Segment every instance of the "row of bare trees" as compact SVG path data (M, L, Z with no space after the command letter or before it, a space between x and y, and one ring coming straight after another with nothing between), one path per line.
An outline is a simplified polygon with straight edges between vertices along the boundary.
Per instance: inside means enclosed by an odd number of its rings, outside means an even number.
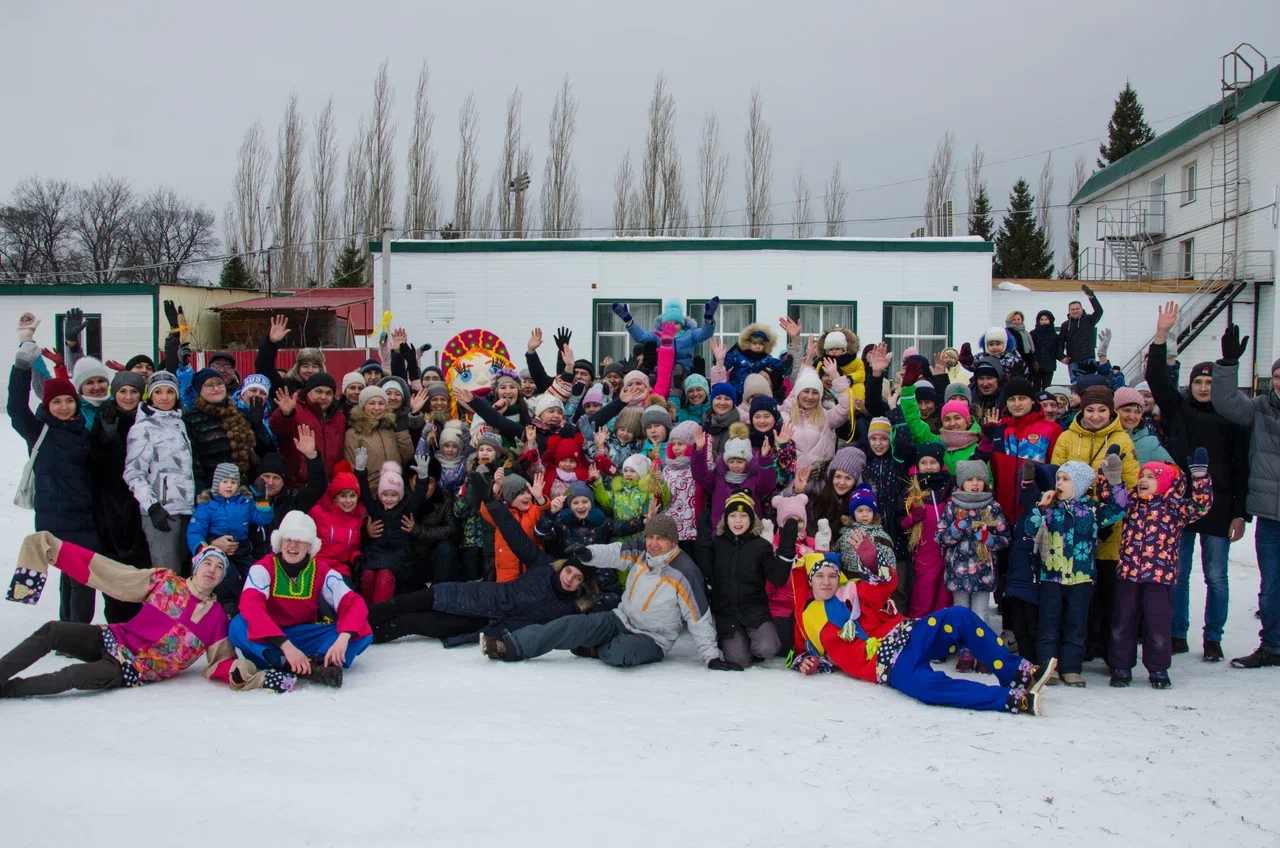
M7 202L0 204L0 283L122 282L175 283L193 278L193 264L211 256L218 247L212 211L164 186L140 194L124 179L104 175L86 188L62 180L35 176L19 181Z

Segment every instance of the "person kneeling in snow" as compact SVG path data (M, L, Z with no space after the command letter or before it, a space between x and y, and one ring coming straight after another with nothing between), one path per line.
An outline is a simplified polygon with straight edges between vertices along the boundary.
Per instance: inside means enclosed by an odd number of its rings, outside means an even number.
M854 677L886 685L928 704L1041 715L1040 691L1053 673L1054 659L1039 667L1008 652L998 636L967 607L948 607L920 619L908 619L885 607L898 581L892 568L885 566L863 570L861 578L847 583L841 571L840 554L811 554L803 557L791 571L796 603L796 643L805 649L793 657L789 666L805 675L832 671L837 667ZM995 686L952 678L930 666L932 660L947 658L961 648L968 649L995 674L1000 684Z
M287 676L290 689L295 676L334 687L342 686L343 671L373 641L364 600L347 586L339 572L315 560L321 546L314 521L303 512L290 511L272 536L273 553L251 566L240 600L240 613L230 622L229 639L258 669L279 672ZM321 598L336 612L336 624L320 623L319 602Z
M229 682L238 689L280 686L281 680L251 673L232 678L239 664L228 638L227 617L213 595L227 568L226 555L214 547L204 548L192 563L193 577L185 579L165 568L141 569L125 565L42 531L25 537L18 556L18 565L7 598L32 605L38 601L51 564L64 574L119 601L141 604L141 610L130 621L103 626L76 622L50 621L0 660L0 697L17 697L55 694L73 689L92 690L132 687L167 679L185 670L203 655L207 656L206 678ZM51 673L21 679L15 676L55 649L80 661Z
M504 633L500 640L481 635L482 650L490 659L514 661L540 656L550 651L570 649L577 655L598 658L611 666L632 666L662 661L686 625L693 636L701 656L711 670L742 671L742 667L724 660L717 645L714 621L705 596L702 576L693 562L678 546L678 532L673 518L659 514L647 522L643 541L577 547L565 552L570 557L590 567L615 569L626 573L627 581L621 603L615 610L560 618L547 624L532 625Z

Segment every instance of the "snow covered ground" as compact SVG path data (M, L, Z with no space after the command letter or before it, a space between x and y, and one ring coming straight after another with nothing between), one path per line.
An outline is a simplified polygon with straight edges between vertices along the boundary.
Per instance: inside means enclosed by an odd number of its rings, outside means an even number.
M1280 844L1276 783L1280 672L1205 665L1196 652L1175 659L1172 691L1151 691L1140 668L1133 689L1110 690L1101 663L1087 669L1088 690L1047 689L1047 715L1041 719L925 707L893 691L835 675L807 679L782 669L778 660L740 674L708 672L685 638L666 663L621 671L563 653L520 664L490 663L475 649L443 650L436 642L413 640L367 650L337 691L304 685L291 694L233 693L191 671L179 679L136 690L1 703L0 725L7 740L0 764L0 830L4 846L114 845L334 845L883 846L1036 844L1274 846ZM25 452L5 419L0 421L0 567L6 586L20 538L31 529L31 515L10 503ZM1257 574L1250 535L1232 551L1233 600L1224 649L1230 658L1255 648ZM0 603L0 650L6 650L58 612L53 581L38 607ZM1197 571L1192 609L1202 608L1204 590ZM64 661L49 657L33 670L48 672Z

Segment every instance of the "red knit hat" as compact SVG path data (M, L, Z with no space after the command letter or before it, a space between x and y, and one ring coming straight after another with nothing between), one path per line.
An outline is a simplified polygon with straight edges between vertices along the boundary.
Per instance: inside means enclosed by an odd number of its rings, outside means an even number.
M333 498L343 491L348 490L359 492L359 484L357 479L351 471L347 470L337 470L328 485L327 490L328 495Z
M580 463L584 462L584 458L582 454L580 446L575 438L564 438L554 447L554 456L556 464L565 459L573 458Z
M1181 473L1180 469L1175 465L1161 461L1152 461L1143 465L1140 471L1150 471L1155 476L1157 483L1156 495L1164 495L1176 484Z
M47 412L52 399L63 396L69 396L78 400L79 395L70 379L55 377L44 381L42 389L42 406Z

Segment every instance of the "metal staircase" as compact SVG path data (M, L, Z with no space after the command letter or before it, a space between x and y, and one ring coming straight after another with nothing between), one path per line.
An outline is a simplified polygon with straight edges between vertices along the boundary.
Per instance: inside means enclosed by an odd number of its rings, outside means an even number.
M1151 278L1145 260L1146 252L1155 242L1148 226L1148 204L1141 200L1121 208L1101 207L1098 211L1096 239L1104 244L1111 260L1107 265L1115 267L1121 275L1121 279L1132 281Z

